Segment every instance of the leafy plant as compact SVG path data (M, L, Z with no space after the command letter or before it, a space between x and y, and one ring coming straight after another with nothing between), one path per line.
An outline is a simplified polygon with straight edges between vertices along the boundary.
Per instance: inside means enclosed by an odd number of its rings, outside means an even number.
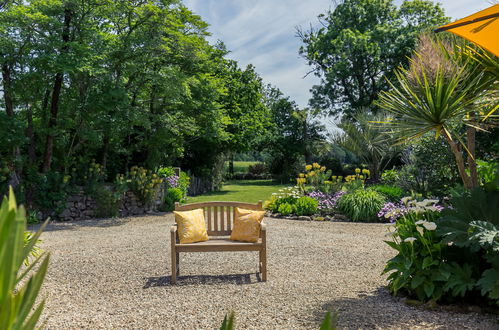
M234 330L235 328L235 316L234 312L229 313L231 314L225 315L225 316L222 324L220 328L220 330Z
M119 207L123 194L120 192L114 191L112 187L107 187L103 185L97 187L91 195L94 199L97 206L94 215L99 218L114 217L118 216L119 212Z
M176 202L183 202L184 198L183 191L179 188L168 188L165 195L164 202L167 211L172 211Z
M281 214L281 215L286 216L293 214L295 211L295 206L289 203L281 203L283 204L279 205L277 212Z
M266 173L267 171L267 169L264 163L256 163L258 164L249 165L248 168L248 172L255 175L261 175Z
M47 222L42 225L39 231L35 234L25 243L26 217L24 206L17 207L12 187L9 193L9 198L5 197L0 207L0 276L2 284L0 288L0 329L34 329L44 307L44 299L35 308L35 303L46 273L49 261L49 255L41 254L25 269L21 271L22 264L27 259L45 227Z
M403 197L404 193L404 192L400 187L387 185L374 185L369 187L370 190L373 190L378 192L382 194L389 200L393 202L398 201Z
M336 330L337 328L338 319L339 315L337 311L332 312L328 311L326 314L324 319L321 325L319 330Z
M385 197L376 191L359 189L344 195L338 200L337 207L340 211L354 221L372 222L377 220L378 211L382 208L386 201Z
M128 175L129 187L139 199L142 202L146 205L150 205L155 197L163 180L159 178L157 174L151 171L141 167L133 166Z
M382 182L386 184L392 185L397 183L399 179L399 171L398 171L395 169L389 169L391 170L386 170L382 172L381 177Z
M300 216L305 215L312 215L316 213L317 213L318 207L318 201L311 197L307 196L303 196L296 200L296 202L294 206L295 210L295 213Z

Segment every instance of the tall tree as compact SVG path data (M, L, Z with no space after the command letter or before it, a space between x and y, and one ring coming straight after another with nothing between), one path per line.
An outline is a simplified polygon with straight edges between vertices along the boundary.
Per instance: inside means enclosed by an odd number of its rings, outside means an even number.
M318 16L322 26L319 30L312 29L308 31L298 30L298 34L304 44L300 49L300 53L312 68L312 72L321 79L321 83L312 88L313 97L310 102L313 107L320 108L329 114L337 117L343 114L349 117L363 108L375 113L379 110L373 103L379 92L389 88L386 80L391 78L396 67L407 64L407 57L416 44L418 32L448 21L441 6L430 1L420 0L404 1L400 8L396 7L391 0L344 0L333 10Z

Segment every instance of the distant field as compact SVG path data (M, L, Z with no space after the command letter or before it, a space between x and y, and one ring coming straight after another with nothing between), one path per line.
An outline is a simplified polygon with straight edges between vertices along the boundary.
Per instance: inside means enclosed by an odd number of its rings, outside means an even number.
M248 169L249 166L252 165L259 163L260 162L254 161L234 161L234 172L237 173L246 173ZM227 171L229 167L229 162L228 161L225 163L225 167Z
M213 192L194 197L189 197L186 203L191 203L211 201L238 201L242 202L255 203L260 200L264 201L270 198L271 194L278 191L279 189L289 186L287 185L278 184L270 180L239 180L235 181L230 181L224 185L221 191L217 192Z

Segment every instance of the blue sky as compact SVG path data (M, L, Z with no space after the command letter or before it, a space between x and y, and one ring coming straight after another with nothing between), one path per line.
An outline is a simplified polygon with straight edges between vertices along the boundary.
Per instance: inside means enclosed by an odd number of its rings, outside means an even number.
M231 52L228 57L238 61L242 67L252 63L266 83L270 83L278 87L301 107L306 107L310 96L309 90L313 85L318 83L318 79L311 74L303 78L310 69L305 60L298 55L298 50L301 44L300 40L295 36L295 27L300 26L306 29L311 25L318 25L317 15L335 7L332 0L198 0L183 0L187 7L202 17L203 20L210 24L209 31L213 34L209 39L213 42L219 39L223 41ZM447 15L455 19L461 18L492 5L488 0L444 0L440 2L443 6ZM398 6L403 0L396 0Z

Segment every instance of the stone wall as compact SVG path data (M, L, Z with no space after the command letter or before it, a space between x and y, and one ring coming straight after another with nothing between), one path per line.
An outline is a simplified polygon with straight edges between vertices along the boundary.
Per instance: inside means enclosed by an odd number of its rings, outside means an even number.
M62 213L58 215L59 220L66 221L82 220L94 218L96 217L97 203L92 197L84 195L82 192L68 197L66 203L66 207ZM164 194L164 189L160 189L152 206L146 206L136 197L132 191L127 191L118 206L118 216L123 217L135 215L139 215L156 211L162 202Z

